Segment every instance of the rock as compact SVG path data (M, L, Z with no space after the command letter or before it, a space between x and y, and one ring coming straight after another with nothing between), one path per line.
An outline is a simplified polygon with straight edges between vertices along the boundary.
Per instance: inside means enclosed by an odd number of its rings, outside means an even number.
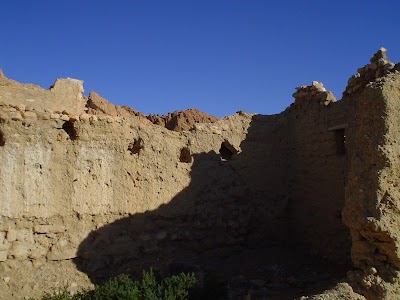
M26 108L26 105L22 104L18 104L17 106L16 104L16 109L21 112L24 112Z
M8 113L9 118L15 121L19 121L23 119L23 118L20 112L9 112L9 115Z
M59 119L61 117L60 114L56 113L52 113L50 116L51 119Z
M26 119L36 119L37 117L36 113L35 112L27 111L23 113L23 117Z
M162 126L170 130L179 132L189 130L193 128L194 124L199 123L213 123L219 120L215 117L199 111L195 109L189 109L182 111L176 111L172 113L168 113L167 115L150 115L146 118L156 125Z
M45 257L47 254L47 249L41 246L36 244L31 250L29 257L30 258L34 260L36 260L40 258L41 257Z
M370 61L371 63L375 63L379 61L381 59L385 61L389 60L388 59L386 55L386 51L388 50L382 47L371 57Z
M88 102L87 104L89 108L89 112L92 114L103 114L107 115L112 116L131 117L132 116L131 112L127 111L125 108L110 103L105 99L100 96L95 92L91 91L89 95Z
M19 260L24 260L28 258L30 252L31 244L28 244L24 242L18 241L14 241L9 251L9 255L11 255L14 259Z
M52 248L48 253L47 255L47 259L53 261L57 261L70 259L78 257L77 256L77 249L73 248L65 249L60 250Z
M65 232L65 226L61 225L35 225L34 228L34 232L37 233L56 233Z
M83 122L88 121L89 121L90 117L90 115L85 113L83 115L82 113L79 117L80 121L85 121Z
M9 251L0 251L0 262L3 262L7 260L8 252Z
M16 240L17 238L17 230L13 229L8 229L7 234L7 240L8 242L12 242Z

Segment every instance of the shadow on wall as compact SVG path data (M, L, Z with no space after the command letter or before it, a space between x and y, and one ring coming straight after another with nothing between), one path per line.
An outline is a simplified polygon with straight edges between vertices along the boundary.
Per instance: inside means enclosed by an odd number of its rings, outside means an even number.
M266 190L252 186L254 179L249 174L249 168L257 162L250 163L249 160L262 160L265 155L262 150L249 153L254 143L259 142L258 131L253 130L254 126L262 123L252 122L248 135L241 145L243 151L237 155L226 140L221 143L220 154L213 151L191 155L193 161L190 173L191 183L167 204L162 205L156 210L132 215L104 226L92 232L79 246L78 255L75 261L79 269L88 274L93 282L98 282L105 278L122 272L140 276L143 269L150 267L164 268L176 261L185 261L211 268L224 258L240 252L245 248L258 247L265 245L279 245L287 239L286 213L287 197L266 194ZM181 154L180 163L191 163L187 149ZM255 177L267 179L269 170L265 170L263 174L253 174Z
M257 209L249 204L254 196L243 181L234 171L227 161L222 160L220 155L214 152L193 155L194 160L191 172L191 183L167 204L162 205L156 210L137 214L116 221L90 233L88 237L79 245L78 257L75 261L79 269L88 274L93 282L100 282L102 278L121 273L141 274L142 270L151 267L162 268L166 267L174 261L189 261L195 264L212 263L211 259L218 259L229 256L236 252L240 252L244 246L248 244L253 231L261 220L256 220Z
M229 143L223 141L219 154L213 151L191 155L193 162L190 173L191 183L167 204L162 205L156 210L132 215L104 226L94 231L80 244L77 257L74 261L79 269L87 274L94 283L98 283L109 277L124 273L140 276L143 269L154 267L166 272L183 271L198 271L211 272L221 269L227 278L246 272L246 268L259 269L263 259L268 259L271 266L279 267L274 259L278 256L282 256L283 251L262 252L264 257L250 257L254 264L246 258L228 262L230 257L238 257L245 251L275 247L290 248L289 233L290 202L291 198L290 189L291 181L288 177L293 151L292 136L287 116L254 116L246 138L241 145L242 152L235 154ZM187 149L181 154L180 163L191 163ZM271 270L259 270L263 273L272 274ZM281 258L282 265L286 260Z

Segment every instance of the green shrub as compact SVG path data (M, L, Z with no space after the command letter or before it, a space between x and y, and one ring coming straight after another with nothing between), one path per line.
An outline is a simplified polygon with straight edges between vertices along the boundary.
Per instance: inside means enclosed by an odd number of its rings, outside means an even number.
M108 281L101 285L97 285L94 290L79 293L72 296L66 291L54 296L48 295L44 296L41 300L186 300L189 294L189 290L195 285L196 281L195 275L193 273L187 274L182 273L178 275L165 278L161 280L157 280L153 270L151 269L147 272L144 271L141 281L132 281L128 275L121 275Z

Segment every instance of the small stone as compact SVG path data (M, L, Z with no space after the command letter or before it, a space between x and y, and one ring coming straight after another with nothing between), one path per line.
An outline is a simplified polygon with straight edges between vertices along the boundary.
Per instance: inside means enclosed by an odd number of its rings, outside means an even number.
M17 111L14 107L8 106L4 107L2 110L5 112L17 112Z
M364 278L361 283L364 288L369 289L372 285L372 283L368 280Z
M50 118L50 114L46 113L42 113L38 115L38 118L42 120L49 120Z
M9 249L11 246L11 244L7 242L8 243L2 244L0 244L0 251L5 251L9 250Z
M34 227L34 232L37 233L58 233L66 231L65 226L61 225L37 225L35 226Z
M27 107L23 104L18 104L17 106L16 104L16 109L20 111L20 112L24 112L26 108Z
M7 260L8 252L9 251L0 251L0 262L3 262Z
M89 121L90 117L90 115L85 113L83 115L82 113L79 117L81 122L82 121Z
M30 248L30 246L26 243L19 241L14 241L12 245L10 250L10 254L14 259L21 260L27 259L29 254Z
M23 119L21 113L19 112L10 112L9 115L10 118L15 121L19 121Z
M33 259L32 262L33 267L36 269L37 269L43 265L43 261L39 259Z
M388 60L386 53L387 49L386 49L382 47L371 57L370 62L372 63L377 62L379 59Z
M29 111L25 111L23 114L24 118L27 119L36 119L37 117L36 113L34 112Z
M386 64L385 63L384 68L386 70L392 70L395 66L395 64L390 62Z
M377 270L375 267L371 267L369 270L369 273L373 275L377 274L378 271Z
M54 113L53 112L50 116L51 119L59 119L60 118L60 114Z
M70 121L74 122L79 120L79 116L75 115L70 115Z
M38 259L47 255L47 249L39 245L35 245L31 250L29 257L29 258L34 259Z
M14 229L8 229L7 234L7 240L8 242L12 242L16 240L17 238L17 231Z
M64 114L62 115L61 116L61 120L65 121L69 121L70 119L70 117L68 115Z
M50 260L54 261L65 260L75 258L77 257L77 253L76 249L72 248L68 248L70 249L64 249L60 250L56 249L51 249L51 250L47 255L47 259Z
M382 58L379 58L377 62L378 66L384 66L388 61Z
M5 283L9 283L9 282L11 278L9 277L4 277L3 280Z

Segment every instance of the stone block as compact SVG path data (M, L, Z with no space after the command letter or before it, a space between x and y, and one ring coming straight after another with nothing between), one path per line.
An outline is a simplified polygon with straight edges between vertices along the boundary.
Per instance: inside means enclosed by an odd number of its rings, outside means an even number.
M34 232L37 233L45 234L46 233L57 233L64 232L65 230L65 226L61 225L36 225L34 228Z
M39 245L35 245L31 250L29 257L29 258L33 259L37 259L41 257L45 257L47 255L48 249L45 248Z
M0 262L3 262L7 260L8 252L9 251L0 251Z
M14 229L8 229L7 234L7 241L10 242L16 241L17 237L17 231Z
M16 230L16 240L19 241L27 242L31 244L35 243L34 242L32 230L28 229L18 229L20 230Z
M19 260L24 260L28 258L30 252L31 244L19 241L15 241L14 243L13 241L11 248L10 247L9 253L14 259Z
M60 250L52 248L50 252L48 252L47 257L48 260L55 261L65 260L75 258L77 257L77 249L75 248L69 248Z
M35 112L27 111L23 113L24 118L27 119L37 119L37 116Z

